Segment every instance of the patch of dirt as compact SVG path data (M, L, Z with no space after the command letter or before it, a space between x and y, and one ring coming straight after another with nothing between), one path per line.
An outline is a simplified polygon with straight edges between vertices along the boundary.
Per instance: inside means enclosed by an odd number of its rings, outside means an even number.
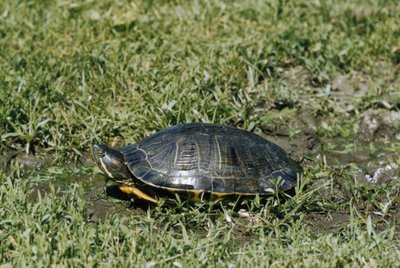
M277 135L273 136L269 135L265 137L272 142L277 144L281 147L286 151L287 151L290 156L297 161L301 161L304 156L314 155L318 151L321 145L318 135L317 137L314 132L310 131L311 132L305 131L301 135L294 137L296 138L291 139L288 137Z
M38 169L46 167L48 167L54 164L54 158L52 155L48 155L42 154L38 155L22 154L18 154L15 159L15 161L22 165L24 168L31 169Z
M263 136L267 139L277 144L289 153L292 158L299 161L306 156L315 155L318 153L322 146L321 140L314 129L315 124L314 119L309 113L309 111L303 110L298 111L296 116L289 116L285 118L286 126L276 126L273 130L266 128L261 128L263 132ZM296 131L296 133L293 137L289 137L290 129Z
M118 203L112 202L107 199L96 199L95 201L89 202L86 207L85 213L85 217L87 221L95 223L99 223L103 221L108 217L113 215L117 215L123 217L123 216L138 215L146 215L146 208L142 206L128 207L126 203Z
M95 162L94 162L90 152L85 152L82 154L83 155L79 157L78 162L84 166L87 167L92 167L96 166Z
M315 235L335 233L341 232L339 231L348 224L350 216L348 212L329 211L331 212L328 214L314 213L310 212L305 214L304 221Z
M360 167L366 168L368 161L371 161L371 156L369 155L369 151L364 148L359 148L351 152L350 153L346 152L344 148L340 148L342 146L338 146L339 148L335 148L335 150L321 150L319 155L317 157L320 161L323 155L328 165L347 164L351 164L355 163ZM346 142L340 139L334 140L329 142L332 143L341 145Z
M369 93L370 91L368 84L371 78L366 76L360 72L353 72L349 74L340 74L328 81L329 77L312 77L304 67L300 66L296 66L285 70L281 73L282 79L282 86L289 88L302 88L303 94L299 95L300 105L307 108L311 102L317 99L324 99L328 98L334 102L338 112L341 113L346 113L355 110L362 101L362 97Z
M134 207L131 203L125 201L131 201L132 197L121 192L116 185L106 187L104 177L102 176L92 176L86 174L82 175L74 175L67 178L62 177L54 180L41 182L33 185L30 191L29 199L32 203L39 199L39 195L43 197L50 193L52 187L61 190L57 193L60 197L71 183L87 181L81 185L85 188L84 199L86 200L85 215L87 221L97 223L103 221L106 217L114 215L127 216L134 214L144 214L150 204L146 203L141 203L136 200Z
M18 164L26 170L32 170L36 169L36 170L40 169L54 165L54 156L50 154L40 153L34 155L30 154L22 153L18 151L14 150L5 150L1 156L0 154L0 166L7 167L14 162Z
M359 128L357 135L357 138L361 141L365 142L369 142L379 140L383 140L387 141L391 140L395 138L400 139L399 135L400 123L400 112L392 111L381 109L374 110L373 108L362 113L360 117Z
M1 153L3 154L0 154L0 165L1 167L5 167L9 165L12 159L16 157L18 154L18 152L13 150L6 150Z
M27 154L23 152L15 150L4 150L0 155L0 167L8 167L14 163L19 165L25 170L38 170L50 167L55 165L55 159L54 155L47 153L43 151L36 152L35 154ZM96 166L93 160L90 152L84 152L78 159L78 163L79 163L86 167L92 167ZM63 163L63 166L70 166L72 163Z
M358 105L362 102L362 97L366 95L370 90L367 85L365 79L359 74L355 73L353 74L343 75L339 75L334 78L330 84L326 87L325 92L335 101L337 110L340 113L345 113L350 112L356 110Z

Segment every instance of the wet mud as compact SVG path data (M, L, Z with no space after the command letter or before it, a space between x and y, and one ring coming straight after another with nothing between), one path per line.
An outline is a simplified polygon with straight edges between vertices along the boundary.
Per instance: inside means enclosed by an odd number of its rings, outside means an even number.
M86 200L85 217L88 222L99 222L110 216L128 216L134 214L144 214L148 206L145 204L135 202L135 206L132 206L132 197L122 193L116 185L107 185L107 181L103 175L99 173L92 173L82 172L82 174L76 173L71 175L55 174L48 176L44 179L32 184L29 199L33 201L37 200L39 196L44 196L55 189L58 195L62 195L71 185L76 183L83 187L84 193L84 199Z

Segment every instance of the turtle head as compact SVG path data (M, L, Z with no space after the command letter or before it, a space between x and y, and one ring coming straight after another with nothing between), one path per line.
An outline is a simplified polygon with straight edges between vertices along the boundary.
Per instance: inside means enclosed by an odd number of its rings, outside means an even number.
M122 153L116 150L112 149L107 146L103 144L96 144L92 146L92 155L94 160L99 168L110 178L114 180L119 182L129 180L131 177L130 173L124 161L124 157Z

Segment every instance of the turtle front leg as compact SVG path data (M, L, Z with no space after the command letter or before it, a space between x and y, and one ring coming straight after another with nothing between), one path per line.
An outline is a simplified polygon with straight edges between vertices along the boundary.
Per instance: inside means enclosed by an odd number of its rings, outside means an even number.
M123 184L119 186L119 189L123 192L129 195L133 195L138 198L141 199L151 202L155 204L158 204L158 201L152 197L148 195L139 189L134 186L134 185Z

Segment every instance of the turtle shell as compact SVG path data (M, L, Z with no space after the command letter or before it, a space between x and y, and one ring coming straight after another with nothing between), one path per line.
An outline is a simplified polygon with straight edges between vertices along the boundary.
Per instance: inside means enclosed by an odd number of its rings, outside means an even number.
M287 155L285 151L277 145L253 133L231 127L209 124L185 124L173 126L158 132L141 142L120 148L128 168L134 177L153 187L179 191L190 191L196 190L205 192L218 193L251 195L260 194L270 194L272 190L286 191L292 188L296 183L298 175L302 173L301 167Z

